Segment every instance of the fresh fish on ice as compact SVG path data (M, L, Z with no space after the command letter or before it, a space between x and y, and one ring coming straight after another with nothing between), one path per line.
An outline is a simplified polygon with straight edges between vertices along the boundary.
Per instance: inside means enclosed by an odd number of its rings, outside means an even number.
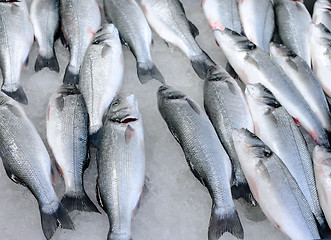
M314 9L312 17L312 21L317 25L320 23L324 24L331 32L331 0L317 0L314 5Z
M119 90L121 86L123 78L124 68L123 56L121 43L119 37L118 31L113 24L104 24L97 32L86 52L80 72L79 88L85 100L89 116L89 133L91 136L91 140L94 145L97 146L101 136L102 119L116 94Z
M59 72L59 65L54 50L54 46L55 36L58 30L59 26L59 0L33 0L31 4L30 11L31 20L34 30L34 34L39 46L39 50L37 58L34 69L37 72L41 70L46 67L55 72Z
M225 55L236 72L244 83L248 84L261 83L271 91L276 98L289 113L302 124L303 127L307 130L317 143L321 145L330 146L327 134L306 101L294 85L281 68L280 66L273 62L267 54L244 36L227 29L223 31L215 30L214 33Z
M293 240L312 239L320 239L314 217L305 198L300 189L296 181L284 164L274 152L257 137L246 129L234 130L233 137L236 149L244 172L252 192L255 198L263 211L272 224L279 229L288 237Z
M225 232L229 232L238 238L243 239L244 235L243 229L232 199L231 192L231 182L232 168L230 160L226 152L221 144L213 127L207 116L199 106L180 91L177 91L171 87L165 85L160 87L157 94L158 104L158 108L170 131L182 148L191 171L202 184L207 187L212 199L212 211L209 225L208 240L218 240Z
M195 40L195 36L199 35L199 32L195 25L186 18L184 7L179 0L142 0L141 2L143 11L149 23L155 32L168 43L172 44L181 49L190 60L194 70L200 78L205 79L209 68L213 68L215 64L211 58L201 49Z
M122 40L129 46L137 61L137 72L139 80L143 84L153 79L160 81L162 83L166 83L163 77L153 62L150 51L150 45L152 41L152 35L151 30L140 7L135 0L118 1L114 0L104 0L104 9L107 21L115 25L119 32Z
M145 158L143 128L141 116L139 112L137 100L133 94L118 94L115 98L107 114L102 132L102 137L97 159L98 174L97 185L97 194L99 202L108 215L110 226L108 236L108 240L127 240L131 239L131 219L138 207L144 185L145 171Z
M87 168L89 159L88 158L88 115L84 100L82 95L74 84L64 83L51 97L49 102L46 122L47 140L52 151L59 171L63 178L66 186L64 196L61 201L63 205L69 212L75 210L94 212L98 212L97 208L89 198L86 193L83 186L83 176L84 168Z
M15 101L4 94L0 92L0 155L6 171L8 175L14 182L19 183L27 187L35 197L38 202L41 218L42 228L46 239L51 239L59 224L62 228L71 229L75 228L67 212L63 207L58 198L53 188L51 181L51 162L47 151L36 129L25 113L23 108Z
M28 100L24 91L20 83L20 78L22 66L27 62L30 49L33 43L33 29L25 0L15 1L10 1L0 0L0 67L3 78L3 83L1 89L6 94L22 104L28 104Z

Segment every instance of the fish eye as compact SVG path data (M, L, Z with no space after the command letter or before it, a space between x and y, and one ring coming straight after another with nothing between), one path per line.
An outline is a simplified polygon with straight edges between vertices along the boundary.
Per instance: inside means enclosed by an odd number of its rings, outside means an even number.
M116 100L112 103L112 106L116 106L119 105L119 102L120 101Z
M264 156L267 157L271 156L272 153L271 152L269 148L265 148L263 152Z

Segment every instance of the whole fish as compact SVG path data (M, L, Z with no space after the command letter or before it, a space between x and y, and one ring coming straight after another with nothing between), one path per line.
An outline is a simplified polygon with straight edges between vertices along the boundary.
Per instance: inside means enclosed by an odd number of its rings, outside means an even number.
M283 163L275 153L257 137L246 129L234 130L233 137L236 149L246 177L252 192L255 198L258 202L262 210L273 225L279 229L288 237L293 240L310 239L320 239L314 217L310 210L309 206L296 181Z
M321 123L324 128L327 132L331 132L331 116L327 101L324 94L322 89L315 75L311 69L305 61L299 56L289 49L283 45L279 44L271 43L270 46L270 53L272 60L276 62L283 70L299 91L311 108L314 113Z
M35 37L37 42L38 42L39 48L38 56L34 68L36 72L41 70L46 67L55 72L59 72L59 66L54 50L54 46L55 36L58 30L59 26L59 0L34 0L31 4L30 11L31 20L34 30Z
M310 134L318 144L322 145L329 146L328 136L306 101L294 85L281 68L280 66L273 62L267 54L253 43L249 41L246 37L227 29L223 31L215 30L214 33L225 55L236 72L243 81L247 84L261 83L271 91L277 99L292 116L299 121L302 125Z
M80 72L79 88L85 100L89 117L89 131L92 143L97 146L101 136L102 119L113 99L121 86L123 78L124 68L122 48L118 31L113 24L104 24L97 32L86 52Z
M155 32L168 43L172 44L181 49L190 60L194 70L200 78L204 79L206 77L208 69L213 67L215 64L206 53L202 50L194 39L199 33L199 32L195 25L186 18L184 7L179 0L141 0L142 8L149 23Z
M254 43L264 51L268 53L269 51L269 44L273 36L275 25L275 19L273 5L273 0L242 0L238 1L240 16L244 31L248 39Z
M322 147L317 145L314 149L313 154L314 169L317 189L321 206L324 213L329 226L331 225L331 183L330 179L331 177L331 154L330 149Z
M310 35L311 53L313 70L317 78L325 93L331 98L331 85L330 81L331 63L331 34L330 30L325 27L322 23L316 25L312 23L310 26Z
M153 62L150 51L150 45L152 41L152 34L147 22L141 9L135 0L118 1L116 0L104 0L104 9L107 20L116 26L120 34L121 38L130 48L136 59L137 65L137 74L141 83L145 83L152 79L158 80L162 83L165 82L163 77Z
M170 131L182 148L191 171L202 184L207 187L212 199L212 211L209 225L208 240L218 240L224 232L229 232L238 238L243 239L244 235L243 229L232 199L231 192L231 178L232 170L231 163L228 156L220 142L216 133L212 125L207 116L198 105L181 92L174 89L168 86L161 86L157 92L158 108Z
M278 29L279 36L284 45L290 49L305 60L310 67L311 65L310 49L309 38L309 25L312 21L311 17L302 0L274 0L275 12L276 18L276 22Z
M27 63L29 51L33 43L33 28L30 19L29 14L25 0L15 1L10 1L0 0L0 66L3 78L2 91L17 101L23 104L28 104L28 100L24 91L20 83L20 79L21 69L24 63Z
M82 95L74 84L64 83L51 97L49 102L46 122L47 140L52 151L60 173L64 179L66 187L64 196L61 201L63 205L69 212L75 210L94 212L98 212L97 208L89 198L86 193L83 186L83 172L88 164L88 115L84 100Z
M317 0L314 5L314 9L312 17L312 21L317 25L320 23L324 24L331 32L331 0Z
M69 229L74 229L73 223L57 197L51 182L51 162L47 151L36 129L25 113L23 108L16 102L4 94L0 93L0 155L6 171L8 175L14 182L19 183L27 187L35 197L38 202L41 218L42 228L46 239L50 239L56 230L59 224L64 228Z
M245 94L248 104L251 111L254 124L255 133L283 162L296 180L308 203L311 210L322 227L323 229L325 226L325 221L319 204L313 171L312 160L305 140L293 119L274 97L270 91L260 84L249 85L246 86Z
M70 54L69 64L67 65L65 73L63 82L74 83L79 83L79 71L82 64L85 53L90 43L93 38L95 33L99 28L101 24L101 16L99 6L95 0L82 0L78 1L74 0L60 0L60 10L61 24L63 35L68 46L69 46Z
M252 117L243 93L237 83L222 67L218 66L217 70L211 72L205 81L203 94L204 96L204 107L208 116L214 127L221 142L229 156L232 163L234 175L233 178L234 182L232 188L232 193L235 198L243 197L248 201L252 201L251 195L249 190L247 181L241 168L240 163L233 144L232 135L233 128L234 129L246 128L254 132L254 127Z
M107 240L131 240L131 220L133 215L138 207L144 185L145 171L145 158L143 128L141 116L139 112L137 100L133 94L118 94L109 109L102 132L102 136L97 161L98 170L97 191L99 202L108 215L110 226Z

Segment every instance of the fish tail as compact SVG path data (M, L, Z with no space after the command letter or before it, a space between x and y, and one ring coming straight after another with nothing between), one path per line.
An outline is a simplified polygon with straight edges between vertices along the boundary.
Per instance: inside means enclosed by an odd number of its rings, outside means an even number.
M68 70L69 64L66 69L63 81L63 83L76 84L80 83L79 82L79 74L72 73L69 69Z
M55 72L59 73L59 65L56 57L54 54L52 57L48 58L44 57L40 55L39 54L36 60L34 68L36 73L37 72L41 70L46 67L48 67L51 71L55 71Z
M137 71L138 77L141 83L144 84L153 79L160 81L163 84L165 84L165 81L162 75L158 69L153 62L147 62L141 63L143 62L137 62Z
M212 69L216 68L216 63L206 54L208 53L203 52L203 53L190 59L191 63L192 66L197 75L202 79L206 79L208 72L208 71L212 71Z
M244 234L242 226L237 212L234 208L232 212L230 212L224 213L224 210L220 207L213 205L212 212L209 225L208 238L210 240L218 240L225 232L229 232L230 233L239 239L243 239L244 238Z
M46 238L48 240L51 238L59 225L60 224L62 228L74 230L74 225L68 213L62 205L60 202L58 208L55 212L51 213L48 213L44 212L40 207L41 222L43 231Z
M102 128L99 128L98 130L90 135L89 139L92 145L96 148L98 148L101 140L102 134Z
M8 91L3 89L5 88L2 88L2 91L10 97L22 104L26 105L28 104L28 100L24 91L22 87L20 86L17 90L13 91Z
M257 203L252 194L248 185L248 183L240 183L236 185L233 185L231 188L232 195L234 199L237 199L242 198L248 203L252 206L256 206L257 204Z
M95 205L90 199L84 191L83 194L82 194L75 196L67 194L64 195L61 201L62 204L67 211L70 212L74 210L84 211L89 212L95 212L100 213L96 206Z

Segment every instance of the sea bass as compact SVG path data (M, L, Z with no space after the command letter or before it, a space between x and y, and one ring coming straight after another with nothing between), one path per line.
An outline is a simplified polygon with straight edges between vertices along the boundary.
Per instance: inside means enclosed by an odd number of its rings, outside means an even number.
M118 31L113 24L104 24L97 32L86 52L80 72L80 76L79 89L84 97L89 115L89 131L92 143L97 146L101 135L102 119L113 99L120 88L123 80L124 66L122 48Z
M34 0L31 4L30 11L31 21L33 25L35 37L37 42L38 42L39 48L38 56L34 68L36 72L41 70L46 67L55 72L59 72L59 66L54 50L54 46L55 36L58 30L59 26L59 0Z
M246 129L234 130L233 137L236 149L246 177L252 192L255 198L258 202L262 210L273 225L282 231L288 237L293 240L310 239L320 239L314 217L310 210L309 206L296 181L283 163L276 154L257 137Z
M60 0L60 13L62 29L63 35L68 46L70 51L70 57L69 62L66 69L63 82L74 83L79 83L79 71L84 58L85 52L89 45L95 33L99 28L101 24L101 16L99 6L95 0L82 0L78 1L74 0Z
M309 37L309 25L312 21L311 17L302 0L274 0L275 11L276 17L276 23L278 27L279 36L284 45L286 46L306 61L309 66L311 66L310 50Z
M324 128L327 132L331 132L331 116L327 101L324 94L322 89L315 75L311 69L305 61L299 56L289 49L283 45L279 44L271 43L270 46L270 53L272 60L276 62L283 70L299 91L311 108L314 113L321 123Z
M212 199L212 211L209 225L208 240L218 240L224 232L229 232L238 238L243 239L244 235L243 229L232 199L231 192L231 182L232 168L230 160L226 152L221 144L213 127L207 116L198 105L181 92L177 91L169 86L161 86L158 91L157 95L159 111L167 124L170 131L182 148L191 171L202 184L207 187Z
M139 204L144 184L145 172L145 158L143 128L141 116L139 112L137 100L133 94L118 94L115 98L107 114L102 132L102 136L97 161L98 172L97 189L98 200L108 215L110 226L108 236L108 240L131 240L131 220Z
M52 151L57 164L58 170L64 179L66 187L64 196L61 201L63 205L69 212L74 210L98 212L96 207L86 194L83 185L83 171L88 165L88 115L84 100L82 95L74 84L64 83L51 97L49 102L46 122L47 140Z
M200 33L193 23L189 21L186 17L184 8L182 4L179 0L141 0L142 8L149 23L155 32L168 43L172 44L181 49L190 60L194 70L200 78L205 79L209 68L211 68L216 64L210 58L199 46L195 40L194 37Z
M331 0L317 0L314 5L314 9L312 17L312 21L317 25L320 23L324 24L331 32Z
M232 135L233 128L234 129L246 128L254 132L254 127L252 117L243 93L238 84L222 67L218 66L217 70L211 72L205 81L203 95L204 93L204 108L216 131L221 142L229 156L232 163L234 175L233 178L234 182L232 188L232 193L235 198L243 197L248 201L252 201L251 195L249 190L247 181L241 168L240 163L233 144Z
M327 29L322 23L316 25L312 23L310 26L310 38L311 50L312 64L313 70L315 74L325 93L331 98L331 84L330 80L331 66L331 30Z
M28 100L24 91L20 83L20 78L22 66L27 62L30 49L33 43L33 28L30 19L29 14L25 0L15 1L10 1L0 0L0 67L2 72L3 80L2 91L17 101L23 104L28 104Z
M321 226L325 228L325 223L319 203L313 172L312 160L305 140L293 119L274 97L270 91L260 84L249 85L246 86L245 95L251 111L254 124L255 133L283 162L296 180L308 203L313 213Z
M227 29L223 31L215 30L214 32L217 40L222 48L225 55L234 69L241 79L247 84L261 83L271 91L277 99L292 116L299 121L302 125L310 134L318 144L329 146L328 136L306 101L296 88L293 83L279 66L271 60L271 58L262 50L253 43L249 41L246 37Z
M244 31L248 39L254 43L264 51L268 53L269 51L269 44L273 36L275 25L275 19L273 5L273 0L242 0L238 1L240 16Z
M41 218L42 228L46 239L51 239L59 224L64 228L69 229L75 228L70 218L60 202L53 188L51 181L51 162L47 151L36 129L25 113L23 108L16 102L4 94L0 93L0 155L6 171L8 175L14 182L19 183L27 187L35 197L38 202Z
M152 41L152 35L151 30L147 22L141 9L135 0L118 1L114 0L104 0L104 7L106 18L109 22L114 24L119 31L122 40L129 46L137 61L137 74L141 83L145 83L152 79L158 80L162 83L165 83L164 78L152 61L150 50L150 45Z
M317 189L321 206L324 213L329 226L331 225L331 183L331 150L317 145L314 149L313 154L314 169Z

